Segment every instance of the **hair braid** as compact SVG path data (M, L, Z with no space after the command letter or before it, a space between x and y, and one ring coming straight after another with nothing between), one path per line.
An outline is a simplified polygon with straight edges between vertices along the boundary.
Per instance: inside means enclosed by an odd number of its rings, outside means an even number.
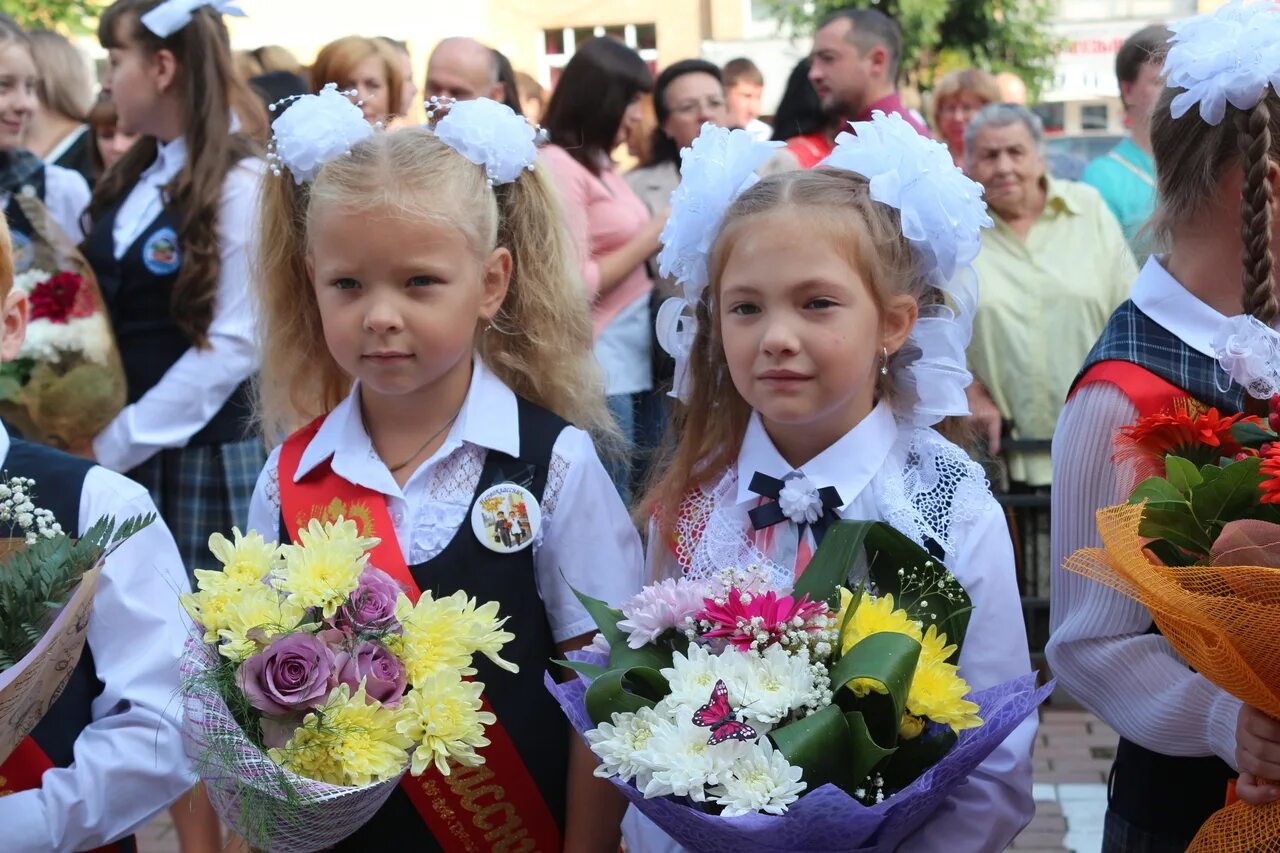
M1244 170L1244 183L1241 206L1243 254L1243 305L1245 312L1270 325L1280 311L1272 276L1273 262L1270 241L1271 230L1269 169L1271 140L1270 121L1270 108L1265 99L1250 111L1239 113L1239 142Z

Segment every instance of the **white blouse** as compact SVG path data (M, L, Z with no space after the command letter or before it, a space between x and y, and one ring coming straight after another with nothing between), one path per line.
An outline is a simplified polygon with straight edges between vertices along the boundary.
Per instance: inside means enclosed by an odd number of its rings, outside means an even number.
M256 252L257 202L265 170L262 160L247 158L230 169L225 178L217 225L220 266L207 349L189 348L141 398L124 409L94 440L94 453L101 464L118 471L129 471L163 449L182 447L212 420L238 387L257 371L258 355L255 333L255 309L250 288L252 260ZM143 172L118 211L113 230L115 257L120 259L163 210L163 189L185 165L188 153L184 138L158 145L158 158Z
M1115 432L1137 420L1139 411L1117 387L1101 383L1083 387L1065 406L1058 421L1053 448L1054 481L1051 528L1051 634L1046 653L1055 674L1072 695L1126 738L1149 749L1173 756L1217 756L1235 766L1235 724L1242 703L1191 670L1163 637L1146 633L1152 622L1147 608L1114 590L1061 568L1066 558L1080 548L1101 546L1094 515L1098 509L1126 502L1128 496L1111 461ZM1198 352L1215 358L1211 340L1227 318L1187 291L1163 267L1163 257L1154 256L1145 263L1130 296L1137 308Z
M816 458L794 470L781 456L757 416L753 414L736 465L698 499L702 533L694 552L678 563L668 546L651 538L650 565L659 573L691 572L695 575L727 566L758 565L770 572L779 587L794 583L797 540L795 525L787 520L764 531L754 532L747 513L760 499L747 488L755 471L781 479L800 474L818 488L835 486L842 501L838 513L842 518L884 520L922 545L926 535L944 548L946 565L969 594L974 607L959 662L960 673L976 691L1028 674L1031 667L1010 537L1005 516L991 494L979 466L934 431L898 423L887 403L881 403L869 416ZM987 851L1003 849L1033 817L1031 752L1038 721L1034 714L1021 724L942 805L932 819L898 848L905 851Z
M443 445L400 487L373 447L361 418L358 387L330 413L302 455L296 477L301 477L328 458L334 472L353 483L383 494L407 565L416 565L438 556L456 535L471 536L469 511L489 450L519 456L518 402L514 393L477 358L466 400ZM641 585L642 553L638 534L587 433L568 426L556 440L542 502L542 523L532 542L537 585L556 643L594 632L596 626L574 594L572 588L615 605L637 593ZM279 450L275 448L261 474L250 505L249 526L271 541L279 538L280 506L278 471Z
M190 628L177 597L191 588L174 540L163 520L158 519L108 556L98 584L86 638L103 691L91 702L92 722L79 734L74 746L74 764L45 772L40 787L0 797L0 825L5 835L0 847L12 853L94 849L135 831L197 782L185 754L182 740L178 664ZM104 515L120 521L157 511L144 487L99 466L86 474L79 509L78 527L85 531ZM11 439L0 425L0 465L7 456Z
M51 217L70 239L73 245L80 243L85 236L81 219L91 200L91 191L84 177L76 171L51 164L45 164L45 192L42 201ZM10 193L0 193L0 208L8 207L10 199Z

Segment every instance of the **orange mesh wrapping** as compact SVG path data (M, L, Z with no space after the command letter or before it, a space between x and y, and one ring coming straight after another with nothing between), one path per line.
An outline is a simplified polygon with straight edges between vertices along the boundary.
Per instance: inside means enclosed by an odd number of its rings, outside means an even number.
M1066 569L1104 584L1143 604L1174 649L1198 672L1230 694L1276 718L1280 718L1280 655L1276 651L1276 638L1280 636L1280 569L1260 566L1221 566L1167 567L1149 558L1138 530L1143 507L1127 505L1100 510L1096 517L1104 548L1080 550L1067 560ZM1203 827L1189 851L1211 853L1280 853L1280 802L1261 807L1237 803L1216 813Z

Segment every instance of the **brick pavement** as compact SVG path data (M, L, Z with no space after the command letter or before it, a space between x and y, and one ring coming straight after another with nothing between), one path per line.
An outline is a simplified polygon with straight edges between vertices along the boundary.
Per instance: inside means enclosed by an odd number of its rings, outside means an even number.
M1115 732L1087 712L1080 710L1049 708L1043 711L1034 761L1036 812L1034 819L1009 848L1018 853L1098 853L1101 847L1102 823L1106 805L1105 784L1117 738ZM166 812L138 834L138 853L180 853L175 834Z

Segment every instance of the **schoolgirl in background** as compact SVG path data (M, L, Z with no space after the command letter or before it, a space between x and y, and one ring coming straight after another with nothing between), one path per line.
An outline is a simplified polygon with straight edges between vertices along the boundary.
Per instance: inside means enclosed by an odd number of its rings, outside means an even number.
M990 224L978 188L955 168L944 145L921 137L899 116L877 113L874 121L855 124L820 168L767 177L728 202L774 148L741 132L706 127L686 157L660 262L685 284L684 310L697 318L690 349L676 348L678 386L688 402L674 424L677 443L669 468L650 493L650 561L654 575L708 577L728 566L759 566L778 588L789 589L806 567L820 539L806 511L816 499L827 518L884 520L943 561L973 600L972 620L958 661L960 675L977 691L1031 671L1009 532L980 467L932 426L967 412L965 355L978 288L970 264L980 245L979 227ZM1031 748L1037 723L1033 716L1017 728L898 850L985 852L1004 849L1032 817ZM783 487L801 496L801 509L776 514L777 524L751 510L777 500Z
M456 103L434 130L373 131L353 104L331 90L297 100L275 126L281 174L267 185L262 224L263 421L269 436L296 430L271 456L254 496L249 525L268 538L290 539L314 517L360 518L364 533L382 539L372 559L408 588L496 601L516 639L508 646L519 675L498 671L482 660L478 676L498 718L480 771L460 769L439 785L408 776L371 821L337 848L372 851L395 839L417 850L502 849L502 839L523 838L528 850L616 851L623 801L606 781L593 778L594 758L571 732L542 682L551 658L590 642L595 627L570 587L615 604L639 589L641 558L638 535L592 444L616 437L591 353L591 325L562 213L536 154L533 128L508 108L486 99ZM479 772L494 777L483 802L468 794Z
M47 216L76 244L83 236L80 218L89 202L89 186L79 173L56 165L47 165L37 156L24 148L24 137L38 105L37 92L40 80L28 36L9 16L0 15L0 199L9 228L16 272L21 273L29 270L36 256L31 241L42 239L37 228Z

